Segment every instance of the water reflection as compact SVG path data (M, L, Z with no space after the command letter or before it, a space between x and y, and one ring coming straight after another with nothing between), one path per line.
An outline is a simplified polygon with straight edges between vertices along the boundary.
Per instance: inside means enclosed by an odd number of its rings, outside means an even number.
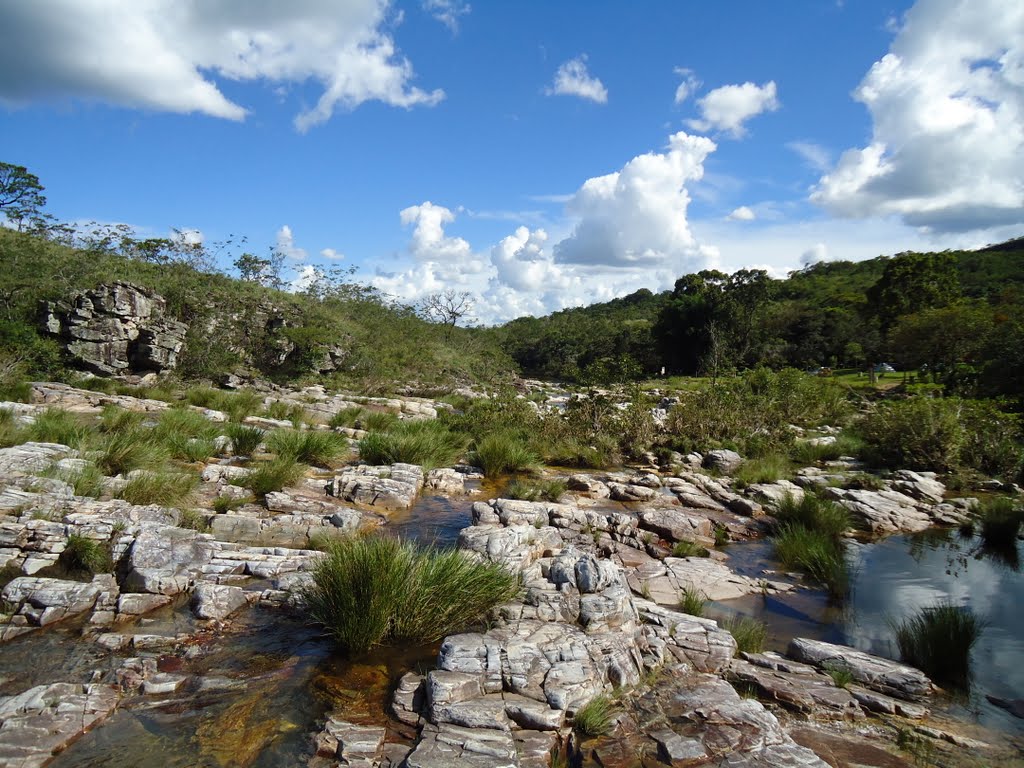
M895 536L870 544L854 544L850 553L855 572L853 589L844 610L829 605L822 591L808 590L765 598L754 596L716 606L721 611L739 611L768 621L771 646L781 650L794 635L833 641L893 659L899 656L891 623L901 621L924 607L943 602L968 608L987 623L971 654L975 693L965 709L986 725L1024 732L1024 721L985 701L985 695L1014 700L1024 695L1024 595L1024 574L1013 564L1020 559L1020 541L1015 545L1013 556L983 547L980 537L947 529L933 529L917 535ZM769 542L730 546L731 566L752 573L780 567L771 559Z

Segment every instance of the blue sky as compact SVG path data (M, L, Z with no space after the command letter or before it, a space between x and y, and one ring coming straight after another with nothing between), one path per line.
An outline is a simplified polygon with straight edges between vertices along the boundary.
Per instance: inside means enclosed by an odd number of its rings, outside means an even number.
M759 266L779 276L817 259L865 258L907 250L974 246L1022 234L1024 213L1024 6L1014 0L790 0L786 2L462 2L458 0L299 0L283 3L242 0L0 0L0 160L25 165L46 185L50 212L61 220L128 223L147 236L192 229L208 243L244 234L253 253L281 248L298 283L312 264L355 266L359 278L409 302L446 287L473 292L479 321L490 322L608 299L644 287L660 291L689 270Z

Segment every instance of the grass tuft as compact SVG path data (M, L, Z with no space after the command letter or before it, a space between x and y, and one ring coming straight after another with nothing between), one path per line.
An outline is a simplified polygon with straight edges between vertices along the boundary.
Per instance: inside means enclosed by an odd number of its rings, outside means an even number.
M57 408L48 408L37 415L35 422L28 426L24 432L27 441L37 442L56 443L75 448L83 447L89 436L90 430L78 417L71 413Z
M159 471L143 471L133 476L119 493L117 497L136 505L157 505L167 507L177 506L189 500L198 482L198 478L193 475Z
M456 462L465 449L465 439L463 435L452 431L438 421L397 421L385 432L370 432L358 445L360 459L368 464L383 465L397 463L407 463L419 465L426 469L449 466Z
M491 608L514 597L519 589L518 576L496 565L472 560L457 550L424 548L395 539L375 536L340 540L331 543L312 571L313 582L304 594L312 617L324 625L342 648L351 653L361 653L386 642L431 642L470 625L484 616Z
M836 687L846 689L853 681L853 675L851 670L846 664L839 662L832 662L825 665L824 670L831 678Z
M673 545L672 556L677 558L698 557L707 557L711 554L707 549L695 541L685 540L680 540Z
M996 497L982 503L979 511L980 531L983 547L991 551L1016 553L1017 541L1024 518L1024 509L1017 506L1011 497Z
M852 580L847 560L843 536L849 527L849 519L846 509L807 492L799 503L791 497L784 499L776 513L778 524L773 533L776 555L786 568L799 569L825 588L829 596L835 600L843 600L849 593Z
M266 436L266 431L256 427L232 423L226 426L225 432L231 442L232 452L237 456L251 456L256 452Z
M690 615L699 617L703 615L704 610L707 599L707 595L699 589L685 587L682 592L679 603L679 610Z
M566 482L559 478L525 481L517 478L508 483L502 493L503 498L531 501L545 501L556 503L560 500L567 490Z
M733 473L733 477L740 488L761 483L773 483L787 477L790 472L790 463L786 456L776 453L772 453L761 457L746 459Z
M747 616L740 616L736 615L722 622L720 626L732 634L737 644L737 655L744 653L759 653L763 650L767 635L767 625L762 622Z
M283 457L290 457L297 461L318 466L329 466L331 462L348 451L348 442L343 436L333 432L320 431L276 430L270 434L266 441L267 449Z
M615 712L617 708L615 702L608 696L604 694L599 694L582 706L576 713L573 720L573 728L579 735L592 737L601 736L610 732Z
M280 456L271 461L259 464L245 477L240 480L239 484L253 492L256 496L262 498L268 493L280 491L284 488L295 484L304 475L306 467L289 456Z
M58 558L58 562L67 572L91 575L106 572L112 569L111 557L107 548L100 542L77 533L73 533L68 536L65 548Z
M902 660L926 672L933 680L961 689L970 688L970 651L984 628L984 622L976 617L969 609L946 603L921 608L916 614L893 626Z
M140 469L156 469L162 467L169 458L169 451L160 438L153 430L138 428L115 432L103 438L102 444L94 458L95 464L106 475L114 476Z
M488 435L478 440L468 459L471 464L482 468L486 477L493 478L501 475L533 469L538 464L538 457L528 446L514 435L507 432L496 432Z
M333 414L327 424L333 428L355 428L366 411L361 406L352 406L354 407L344 408Z

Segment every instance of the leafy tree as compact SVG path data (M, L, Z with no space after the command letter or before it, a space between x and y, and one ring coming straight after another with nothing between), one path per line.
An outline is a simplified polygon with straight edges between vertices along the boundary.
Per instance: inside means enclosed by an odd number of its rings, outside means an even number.
M46 204L46 198L43 194L44 189L37 176L29 172L26 167L0 161L0 208L6 216L19 230L35 228L44 223L46 218L42 211Z
M891 331L889 338L893 358L903 367L916 368L927 366L933 370L941 370L948 374L952 373L958 364L978 362L982 355L993 327L993 313L990 307L973 303L963 303L940 308L928 309L901 317Z
M958 298L961 292L956 257L952 252L937 253L905 253L897 255L887 262L882 276L868 292L868 299L873 311L886 331L891 328L899 317L927 309L947 306Z

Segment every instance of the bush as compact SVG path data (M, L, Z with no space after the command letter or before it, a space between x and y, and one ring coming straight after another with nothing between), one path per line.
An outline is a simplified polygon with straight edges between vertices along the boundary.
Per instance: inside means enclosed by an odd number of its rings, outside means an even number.
M509 482L502 493L503 498L531 501L545 501L557 503L565 493L567 488L565 480L557 479L526 481L515 479Z
M737 655L744 653L759 653L763 650L767 635L767 625L755 619L745 616L734 616L720 623L722 628L731 633L736 641L737 645Z
M611 729L613 717L616 707L612 699L607 695L599 694L582 706L576 713L573 720L573 728L579 735L594 737L607 734Z
M231 442L232 452L237 456L252 456L262 444L267 432L259 428L235 423L226 425L225 432Z
M281 456L290 457L300 462L321 466L327 466L341 455L348 452L348 442L342 435L328 431L274 430L266 440L267 449Z
M24 441L24 431L19 428L16 422L13 412L8 409L0 409L0 448L9 447L20 443Z
M946 603L922 608L916 614L893 626L902 660L924 671L937 682L944 683L960 689L968 689L970 682L970 651L984 628L984 622L975 617L969 609Z
M478 441L468 460L471 464L481 467L488 478L493 478L502 475L527 470L536 466L538 458L528 446L510 433L501 432L489 435Z
M280 491L284 488L295 484L305 473L306 467L289 456L280 456L271 461L262 463L257 466L246 476L239 481L240 486L250 489L257 497L264 497L267 493Z
M609 438L596 439L589 444L583 443L575 439L567 439L550 444L542 445L542 453L547 463L558 466L578 468L600 469L608 467L618 463L620 459L616 444Z
M361 460L369 464L383 465L397 463L408 463L422 466L425 470L438 467L450 466L458 460L465 448L465 440L462 435L452 432L443 424L435 420L425 421L396 421L386 432L371 432L359 442L358 449Z
M119 493L117 497L136 505L157 505L167 507L174 507L189 500L198 482L198 478L193 475L165 472L142 471L134 475Z
M312 571L313 582L304 593L311 616L326 627L341 647L351 653L362 653L385 642L431 642L464 628L483 617L493 607L514 597L519 589L517 576L496 565L474 561L455 549L435 550L379 536L340 540L332 543Z
M65 548L58 558L59 565L69 572L91 575L106 572L112 569L110 554L104 544L79 534L73 533L68 536Z

